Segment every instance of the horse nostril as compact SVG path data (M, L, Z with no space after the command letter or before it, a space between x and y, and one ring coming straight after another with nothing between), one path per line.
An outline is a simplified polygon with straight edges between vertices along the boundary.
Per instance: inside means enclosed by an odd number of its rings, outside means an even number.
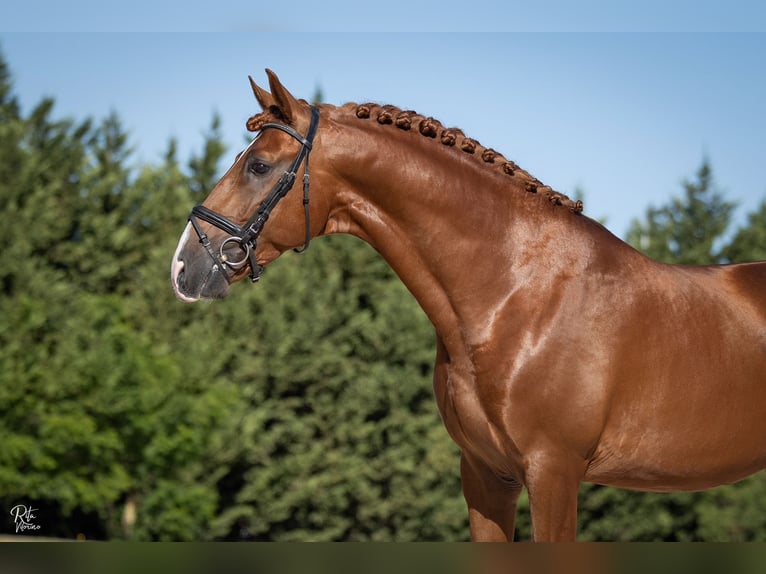
M186 273L185 266L183 262L179 262L178 277L178 282L179 286L185 287L185 283Z
M177 258L173 260L171 273L173 282L177 287L181 287L184 285L185 271L184 269L185 265L183 260Z

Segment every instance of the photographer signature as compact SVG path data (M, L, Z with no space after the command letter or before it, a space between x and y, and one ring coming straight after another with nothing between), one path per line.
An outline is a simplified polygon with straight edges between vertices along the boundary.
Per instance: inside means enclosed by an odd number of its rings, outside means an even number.
M34 513L37 509L22 504L18 504L11 509L10 513L14 520L16 531L16 533L33 530L39 530L41 526L33 522L36 518Z

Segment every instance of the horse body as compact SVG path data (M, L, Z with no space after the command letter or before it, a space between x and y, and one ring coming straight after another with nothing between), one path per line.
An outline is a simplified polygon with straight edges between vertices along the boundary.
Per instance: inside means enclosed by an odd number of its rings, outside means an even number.
M511 540L513 533L516 501L523 485L528 488L535 540L574 539L578 485L582 481L646 490L695 490L732 482L766 467L766 264L687 268L654 263L575 210L576 206L495 153L427 118L389 107L324 105L312 155L311 234L350 233L370 243L389 263L422 306L438 334L433 390L445 427L462 451L461 472L474 540ZM267 182L242 173L253 157L284 163L296 146L282 133L257 141L227 173L206 202L244 221ZM173 285L183 300L224 296L228 284L211 280L210 261L186 232L173 259ZM262 267L303 240L298 193L291 193L278 205L260 237L255 254ZM253 86L265 113L306 132L308 105L293 98L270 73L272 95ZM227 236L211 230L211 240L220 245ZM245 271L234 270L228 281L240 279Z
M612 397L608 419L585 476L586 480L603 484L654 491L699 490L736 481L766 466L766 449L760 437L766 436L766 423L761 415L766 399L766 323L753 317L749 305L742 305L731 291L732 268L678 268L649 263L652 280L642 282L625 317L624 333L610 342L611 356L608 362L616 367L609 383Z

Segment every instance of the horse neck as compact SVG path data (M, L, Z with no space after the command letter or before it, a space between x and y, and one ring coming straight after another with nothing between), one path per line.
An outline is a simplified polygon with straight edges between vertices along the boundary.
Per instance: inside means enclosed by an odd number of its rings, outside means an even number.
M390 264L427 313L441 337L459 333L479 343L486 337L486 327L522 284L536 290L559 272L571 273L586 262L594 242L590 230L601 226L551 201L550 191L517 167L511 176L498 162L489 163L476 156L481 147L470 154L456 146L444 145L415 129L404 130L392 125L381 125L373 119L359 119L345 109L337 111L332 143L324 145L335 180L331 186L334 191L326 232L352 234L371 244Z

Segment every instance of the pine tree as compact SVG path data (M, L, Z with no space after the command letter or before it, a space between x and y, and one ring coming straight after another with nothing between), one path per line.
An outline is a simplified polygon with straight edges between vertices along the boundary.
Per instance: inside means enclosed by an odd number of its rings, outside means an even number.
M182 175L170 153L164 166L143 169L137 181L129 162L129 142L116 113L99 123L53 119L54 100L46 98L22 118L3 62L0 69L0 172L0 202L4 206L6 246L2 249L0 315L0 499L6 509L20 502L33 505L46 517L41 534L72 537L81 532L88 536L186 540L206 538L218 504L217 473L224 471L212 455L231 435L227 419L238 398L238 390L226 382L205 379L204 361L216 352L211 348L195 355L174 343L175 334L195 311L184 306L176 307L166 277L178 227L192 203L189 178ZM137 521L123 525L123 509L127 504Z
M289 254L273 265L257 288L237 284L225 304L190 306L176 302L168 283L168 264L191 206L201 201L214 186L223 149L216 117L186 172L178 166L174 141L159 165L131 166L130 142L116 112L101 121L55 119L53 99L43 100L23 118L8 86L3 83L0 134L0 197L9 214L1 277L0 324L0 499L5 503L22 500L45 511L47 535L154 540L187 540L237 536L245 526L254 537L271 539L358 540L458 539L467 537L467 521L458 478L458 453L442 426L431 393L432 329L417 305L383 261L366 245L349 237L317 240L304 258Z
M247 332L249 337L231 341L222 350L229 358L219 376L240 381L248 404L240 440L246 444L220 485L239 485L217 522L216 535L235 538L245 531L250 538L274 540L383 540L464 539L468 536L466 514L459 483L459 454L442 427L431 389L433 330L417 304L382 260L366 245L348 236L316 239L305 256L286 255L270 266L257 288L234 289L225 304L230 315L225 322L233 332Z
M766 201L763 201L757 211L749 214L746 226L739 229L732 239L731 243L722 250L722 254L727 261L733 262L761 261L766 260Z
M218 164L227 147L223 144L220 130L221 124L220 115L214 114L210 127L204 136L203 150L201 154L196 154L189 160L189 168L191 172L190 186L192 191L192 196L200 203L212 189L218 178Z
M683 181L684 193L682 197L674 197L667 206L648 209L645 223L634 220L627 234L627 241L651 257L659 261L683 264L709 264L721 261L723 257L717 244L728 227L735 204L725 200L722 194L714 186L712 170L709 161L704 159L696 175L696 181Z

